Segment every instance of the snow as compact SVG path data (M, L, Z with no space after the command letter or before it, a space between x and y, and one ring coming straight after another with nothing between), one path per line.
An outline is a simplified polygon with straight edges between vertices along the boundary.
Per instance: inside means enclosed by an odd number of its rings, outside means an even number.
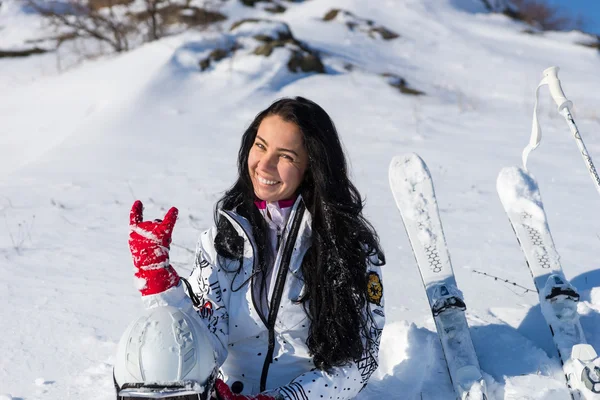
M398 154L417 152L427 163L433 177L442 221L458 284L464 294L474 345L491 394L497 399L568 399L559 360L541 315L536 293L528 293L472 271L482 271L533 288L531 277L496 192L496 177L502 167L520 164L521 151L529 139L535 89L545 68L559 64L563 90L574 103L574 117L592 157L600 158L599 51L577 44L585 39L580 33L523 34L527 26L503 16L485 13L477 0L388 0L375 3L362 0L286 2L286 13L271 14L228 0L221 10L233 20L251 16L286 21L295 37L321 52L328 75L292 74L287 70L288 48L277 48L269 58L252 54L256 41L242 32L191 31L142 46L128 53L75 63L65 47L59 60L53 52L21 59L0 58L0 305L0 399L113 399L112 369L117 343L124 329L142 311L127 243L129 210L135 198L144 201L147 219L161 218L172 205L180 210L170 257L175 269L185 277L192 271L194 245L201 231L212 225L214 203L234 181L240 136L254 116L278 97L302 95L324 106L335 122L350 160L352 178L366 200L365 213L379 233L388 263L383 270L387 322L382 341L380 369L358 399L369 400L401 393L404 399L453 399L452 389L434 324L406 234L389 189L387 173L391 158ZM538 111L545 139L527 162L541 188L548 222L567 278L581 292L581 323L589 343L600 350L600 271L597 250L600 243L598 195L564 121L544 87ZM12 0L4 0L0 9L0 49L21 49L26 40L43 36L46 26ZM341 8L401 35L387 41L322 17L332 8ZM214 48L226 46L236 39L247 46L201 73L198 65ZM425 96L407 96L387 84L384 73L397 74ZM273 33L272 24L256 28Z
M600 306L600 287L594 287L590 292L591 296L591 300L590 301L593 305Z

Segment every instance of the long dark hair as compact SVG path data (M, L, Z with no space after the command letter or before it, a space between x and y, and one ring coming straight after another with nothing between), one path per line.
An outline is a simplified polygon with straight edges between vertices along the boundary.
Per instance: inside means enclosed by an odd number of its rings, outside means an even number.
M248 169L248 158L260 124L265 117L275 115L298 126L302 132L309 159L308 167L298 191L312 217L312 243L303 260L301 268L306 289L302 301L311 322L307 344L314 363L319 369L328 369L360 358L365 350L363 341L369 337L364 309L367 303L367 259L381 266L386 262L376 232L370 223L362 215L363 203L358 190L349 180L345 156L335 127L329 115L316 103L301 97L280 99L258 114L244 134L238 156L238 178L235 183L218 202L215 209L215 218L218 232L215 238L215 247L220 256L230 259L241 259L243 242L225 218L219 216L218 209L233 210L249 220L253 227L253 234L258 250L258 264L263 273L271 261L268 234L266 222L254 204L255 196Z

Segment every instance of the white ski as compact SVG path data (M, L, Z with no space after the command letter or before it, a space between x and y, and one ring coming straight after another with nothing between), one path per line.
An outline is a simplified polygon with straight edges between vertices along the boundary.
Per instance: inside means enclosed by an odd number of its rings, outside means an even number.
M550 328L565 374L568 386L574 399L600 399L600 361L594 349L586 341L577 310L579 295L574 287L566 280L552 239L537 182L530 174L518 167L502 168L497 180L497 191L524 254L538 293L542 313Z
M487 399L485 379L483 379L465 315L465 305L463 297L456 283L440 219L431 176L423 160L417 154L409 154L395 157L390 164L389 175L390 187L404 223L421 275L431 308L451 379L458 399L483 400Z

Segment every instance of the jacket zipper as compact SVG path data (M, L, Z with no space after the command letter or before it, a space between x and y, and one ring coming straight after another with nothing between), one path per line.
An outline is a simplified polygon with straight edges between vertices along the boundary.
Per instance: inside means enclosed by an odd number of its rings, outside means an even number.
M284 286L289 268L290 261L305 209L304 202L299 203L291 226L289 235L284 242L284 247L280 265L274 287L269 311L267 327L268 329L268 349L263 366L260 383L260 392L265 390L268 372L270 365L273 361L273 356L275 344L275 324L283 293Z
M276 251L278 251L279 250L281 238L281 229L278 225L277 227L277 234Z

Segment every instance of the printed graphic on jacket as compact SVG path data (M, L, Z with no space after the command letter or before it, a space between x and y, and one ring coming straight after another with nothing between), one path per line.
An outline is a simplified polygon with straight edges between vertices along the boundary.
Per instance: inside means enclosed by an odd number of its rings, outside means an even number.
M381 301L383 294L383 287L379 275L375 272L371 271L368 276L368 287L367 289L368 299L370 302L381 306Z

